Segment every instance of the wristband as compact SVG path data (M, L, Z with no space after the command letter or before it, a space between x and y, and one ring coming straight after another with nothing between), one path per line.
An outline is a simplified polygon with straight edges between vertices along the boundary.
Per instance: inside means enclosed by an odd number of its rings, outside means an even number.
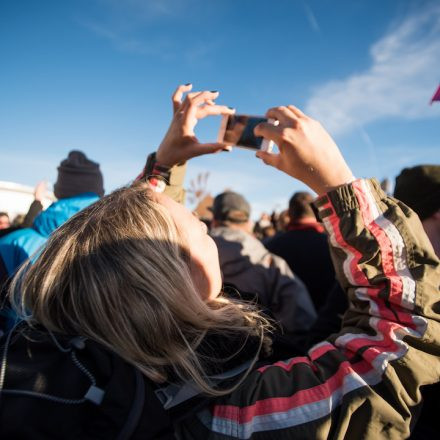
M156 160L156 153L154 152L147 157L147 161L142 173L138 177L136 180L141 180L147 182L150 186L153 191L158 192L164 192L167 184L169 185L171 173L171 167L166 166L159 164Z
M163 178L168 184L170 180L171 171L171 167L159 164L156 160L156 153L154 152L147 157L147 161L145 167L145 172L146 176L159 176Z

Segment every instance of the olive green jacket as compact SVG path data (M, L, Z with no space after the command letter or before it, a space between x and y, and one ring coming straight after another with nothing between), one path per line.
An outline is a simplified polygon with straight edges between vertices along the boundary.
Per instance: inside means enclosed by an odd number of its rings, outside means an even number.
M383 193L376 181L362 179L341 187L319 198L316 205L329 237L332 255L339 280L349 296L350 306L343 320L342 330L312 348L306 357L296 357L254 369L236 391L224 397L214 399L211 405L180 425L178 436L182 439L222 440L227 439L402 439L408 437L421 401L420 386L440 382L440 275L439 262L417 216L407 206Z

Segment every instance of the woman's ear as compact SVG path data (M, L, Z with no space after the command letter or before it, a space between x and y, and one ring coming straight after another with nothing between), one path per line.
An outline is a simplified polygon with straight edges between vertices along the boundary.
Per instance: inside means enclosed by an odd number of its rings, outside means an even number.
M190 259L190 271L192 280L201 298L206 301L206 300L216 298L220 292L222 285L217 285L218 283L216 279L208 274L206 270L206 266L198 259L191 256Z

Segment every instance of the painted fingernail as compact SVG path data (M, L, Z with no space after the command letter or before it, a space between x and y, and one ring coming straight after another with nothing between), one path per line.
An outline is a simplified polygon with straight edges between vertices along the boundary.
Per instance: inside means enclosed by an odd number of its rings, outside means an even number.
M233 107L228 106L229 109L231 110L235 110L235 108Z
M193 83L186 83L185 86L188 86L192 84Z
M213 90L213 91L210 92L212 93L218 93L218 91L217 90Z
M230 146L226 146L228 147L224 147L222 151L226 152L230 152L232 151L232 147Z

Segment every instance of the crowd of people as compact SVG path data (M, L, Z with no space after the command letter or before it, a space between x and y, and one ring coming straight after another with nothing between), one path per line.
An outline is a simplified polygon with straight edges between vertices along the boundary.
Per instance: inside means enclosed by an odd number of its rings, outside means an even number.
M386 194L375 179L355 178L332 138L321 125L293 105L270 108L265 116L280 122L277 126L263 122L254 129L255 135L277 143L279 153L257 152L257 159L306 184L312 192L295 192L282 215L265 216L254 226L249 202L240 194L230 191L215 196L212 207L213 221L203 222L185 208L184 178L187 164L194 156L217 153L225 147L220 143L200 144L194 132L198 120L213 115L233 114L233 108L216 104L218 92L192 92L190 84L179 86L173 96L173 119L157 151L149 155L141 173L126 186L106 195L100 166L80 151L73 151L60 163L54 191L57 201L44 211L41 204L41 188L22 223L13 225L6 213L0 213L1 362L0 373L0 437L7 439L284 439L435 438L440 376L440 314L437 301L440 287L440 165L422 165L404 169L396 180L394 198Z

